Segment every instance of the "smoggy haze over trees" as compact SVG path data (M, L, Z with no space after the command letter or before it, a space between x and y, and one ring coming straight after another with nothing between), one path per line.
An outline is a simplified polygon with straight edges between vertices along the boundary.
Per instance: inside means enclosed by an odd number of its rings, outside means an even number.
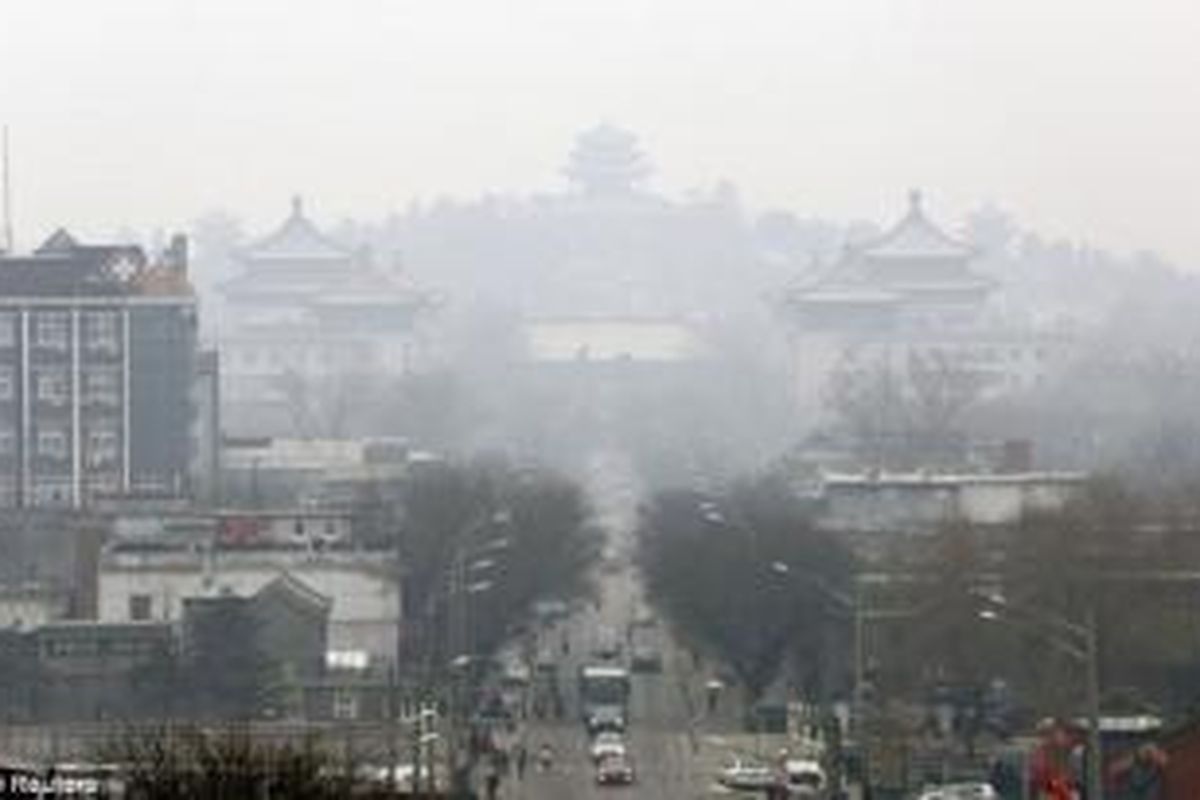
M351 376L289 386L294 415L312 435L379 433L406 435L429 447L547 452L567 462L597 426L645 451L643 466L653 474L670 468L700 473L716 462L730 475L786 453L814 425L788 408L794 370L775 304L786 288L827 271L845 249L879 234L880 223L824 220L816 208L803 215L783 209L751 215L730 182L677 199L654 191L653 166L670 154L647 154L633 135L607 124L584 132L565 156L563 191L528 196L498 195L416 204L403 214L324 226L333 241L387 273L440 299L431 322L440 351L430 369L401 378ZM927 448L946 450L948 441L976 438L1031 438L1048 465L1112 467L1122 462L1191 468L1178 443L1200 435L1186 413L1197 372L1191 364L1198 336L1190 310L1200 295L1198 279L1146 252L1126 257L1067 242L1047 240L988 202L947 228L974 247L974 268L995 283L984 318L1056 340L1055 368L1035 388L995 396L932 357L902 365L902 380L929 391L908 391L907 409L887 407L908 429L921 430ZM529 370L526 322L532 319L672 319L697 331L706 357L686 367L667 363L652 379L628 381L598 419L595 405L577 399L593 391ZM253 239L233 213L221 210L196 221L197 280L221 337L221 287L239 271L238 255ZM841 384L832 393L860 397L840 414L849 428L870 426L866 387ZM643 414L647 403L671 414Z

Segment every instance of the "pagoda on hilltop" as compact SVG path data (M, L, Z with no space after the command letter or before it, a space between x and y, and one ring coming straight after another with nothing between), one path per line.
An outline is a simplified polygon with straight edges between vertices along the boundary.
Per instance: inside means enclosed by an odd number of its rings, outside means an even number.
M563 172L575 188L584 196L624 196L633 194L653 171L640 149L634 134L608 124L600 124L577 136Z

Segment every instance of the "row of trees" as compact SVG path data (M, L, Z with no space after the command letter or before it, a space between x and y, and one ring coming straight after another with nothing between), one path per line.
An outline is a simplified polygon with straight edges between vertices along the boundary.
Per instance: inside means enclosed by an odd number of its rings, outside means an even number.
M796 647L809 654L808 665L815 667L819 660L814 655L829 649L826 593L850 591L855 559L841 541L813 526L805 510L784 482L773 477L740 482L718 495L669 489L655 495L643 509L639 532L640 562L651 600L660 606L695 647L712 652L728 664L753 697L762 693L775 677L785 656ZM816 671L807 677L818 680Z
M789 654L794 658L794 680L809 696L850 695L853 666L852 622L857 611L865 628L862 659L870 686L889 695L920 696L935 688L962 690L978 697L989 684L1000 678L1040 713L1077 710L1084 690L1079 663L1063 653L1054 631L1036 621L1056 618L1081 626L1094 614L1106 705L1114 710L1151 706L1180 711L1194 701L1194 674L1200 667L1200 622L1194 612L1199 593L1188 571L1200 563L1200 550L1194 543L1200 516L1179 503L1179 493L1137 492L1115 479L1096 479L1062 509L1031 514L1011 526L978 526L951 522L921 538L900 538L878 563L857 562L846 539L819 530L810 513L777 478L746 482L716 496L683 491L660 492L645 508L641 537L642 564L653 595L686 636L728 664L754 697L772 682ZM987 624L997 601L1033 614L1008 624Z
M298 742L256 737L245 727L207 729L194 726L167 726L146 730L130 729L125 735L103 746L99 754L104 762L122 765L113 777L120 783L124 796L141 800L176 798L183 800L204 800L237 797L283 797L296 800L322 800L345 797L394 797L385 782L372 780L356 768L356 764L335 756L332 744L313 736ZM114 787L105 786L102 796Z
M919 611L880 635L881 660L890 654L891 669L882 671L895 689L910 689L932 682L971 688L1000 676L1021 688L1033 707L1060 712L1079 702L1083 688L1079 663L1062 653L1061 635L1046 621L1059 620L1085 627L1094 619L1107 702L1119 706L1152 706L1178 710L1195 702L1194 673L1200 666L1199 620L1193 612L1199 592L1190 573L1200 561L1200 551L1194 541L1200 518L1183 510L1174 492L1137 491L1113 477L1091 481L1064 508L1028 515L1013 526L989 527L948 524L921 546L897 555L896 567L909 575L872 601ZM1018 624L985 625L986 612L998 596L1009 607L1028 611L1015 617Z
M396 515L394 533L403 571L404 602L410 629L416 634L406 642L408 656L435 660L464 654L484 656L493 651L530 612L535 600L548 597L567 599L590 592L587 574L600 549L601 537L592 523L590 506L580 485L559 473L497 459L483 459L469 462L432 464L417 471L402 487L394 507ZM450 653L447 648L465 648L470 652Z

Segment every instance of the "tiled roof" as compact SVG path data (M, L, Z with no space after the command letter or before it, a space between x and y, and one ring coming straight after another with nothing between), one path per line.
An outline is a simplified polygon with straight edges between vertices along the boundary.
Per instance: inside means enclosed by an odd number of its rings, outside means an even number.
M971 246L948 235L931 222L924 214L919 190L910 192L908 213L894 226L879 237L855 248L860 255L875 259L898 258L968 258L975 252Z
M292 199L292 212L278 230L249 247L243 257L253 260L295 259L300 260L347 260L352 257L349 251L321 233L304 214L301 197L297 196Z

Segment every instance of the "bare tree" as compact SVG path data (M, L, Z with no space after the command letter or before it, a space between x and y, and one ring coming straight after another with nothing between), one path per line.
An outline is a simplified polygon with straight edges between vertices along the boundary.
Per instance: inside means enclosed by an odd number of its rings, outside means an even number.
M834 371L825 400L842 432L850 439L864 464L874 467L897 467L950 465L961 461L965 439L962 425L968 410L980 400L987 385L985 374L946 349L935 348L923 352L909 351L903 366L897 366L887 352L864 364L843 361Z

